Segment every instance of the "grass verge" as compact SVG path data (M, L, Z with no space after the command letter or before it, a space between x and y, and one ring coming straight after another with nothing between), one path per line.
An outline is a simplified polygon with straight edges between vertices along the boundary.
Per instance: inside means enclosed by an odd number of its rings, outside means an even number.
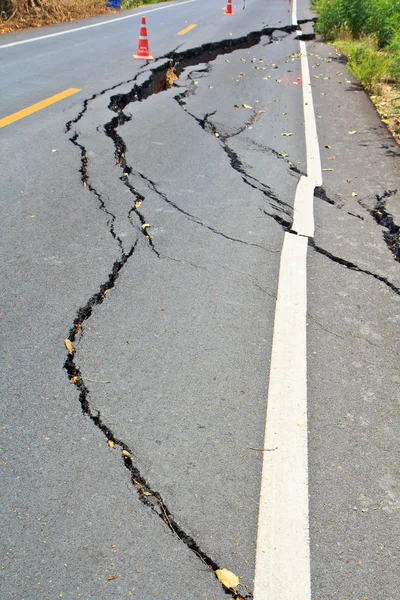
M383 121L388 127L395 139L400 143L400 0L313 0L313 5L319 17L315 30L327 41L331 41L348 59L347 66L352 75L357 79L370 95Z

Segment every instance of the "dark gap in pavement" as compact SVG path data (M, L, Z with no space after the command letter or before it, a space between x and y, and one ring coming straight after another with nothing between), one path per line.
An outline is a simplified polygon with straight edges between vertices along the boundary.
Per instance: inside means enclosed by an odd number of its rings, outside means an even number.
M383 232L383 238L387 246L394 256L395 260L400 262L400 226L395 223L392 214L387 211L386 206L387 201L399 191L397 189L393 190L385 190L381 195L375 194L376 201L374 206L371 210L364 202L358 200L358 204L372 216L376 223L387 230ZM322 186L317 186L314 191L314 196L340 209L345 205L340 199L337 202L328 196L325 190ZM349 212L347 214L364 221L363 216Z
M314 196L318 198L331 205L335 205L335 201L333 199L329 198L325 190L322 186L316 186L314 189Z
M282 228L285 232L289 232L294 233L291 230L292 223L286 220L280 216L276 214L272 213L272 214L264 210L264 214L274 219Z
M120 237L116 235L114 224L115 224L116 216L110 211L108 209L100 193L94 188L90 182L87 170L88 160L87 152L85 147L77 141L79 136L76 131L70 140L75 146L79 148L81 156L81 166L79 171L81 175L81 180L84 187L94 194L98 201L100 209L106 213L110 217L107 223L110 233L117 242L122 254L124 253L122 241Z
M232 168L240 174L244 183L257 190L267 197L268 201L272 207L285 213L291 216L292 207L287 203L279 199L269 186L261 182L252 176L248 174L242 162L239 157L228 145L227 141L231 138L236 136L243 132L248 126L258 120L259 116L256 110L248 122L232 134L220 134L216 126L210 121L210 117L214 115L216 111L206 114L202 119L188 111L183 98L188 96L188 91L173 97L186 112L190 116L198 123L203 130L217 138L221 143L224 151L228 157ZM275 206L271 203L274 202L281 206Z
M385 190L381 196L376 195L376 203L373 209L369 211L374 220L382 227L388 230L383 232L383 237L385 242L389 249L393 254L396 260L400 262L400 226L395 223L392 214L386 210L386 202L399 191L398 190Z
M126 145L116 130L131 118L122 112L129 103L136 101L143 101L153 94L169 89L182 71L187 67L210 62L220 55L230 53L236 49L249 48L258 43L263 36L270 35L279 28L266 28L261 31L252 33L237 39L231 39L209 44L183 52L174 51L169 56L163 57L167 63L150 71L149 79L141 85L135 84L129 94L121 94L111 97L109 108L118 114L104 127L105 133L114 141L116 164L124 171L120 179L135 197L135 202L128 214L130 221L134 212L138 215L142 231L154 250L143 215L137 211L144 198L128 180L133 169L126 164ZM193 538L186 533L175 520L160 494L152 488L133 463L131 451L123 441L117 438L107 425L102 420L99 412L95 413L91 409L89 399L90 392L75 361L75 349L67 355L64 367L70 380L79 389L79 398L82 410L106 437L110 447L119 446L126 468L131 472L131 479L141 501L160 517L170 530L217 576L218 564L200 548ZM80 174L83 186L96 196L102 210L110 216L108 224L109 230L121 250L121 257L114 263L106 282L101 285L99 291L92 295L85 305L79 308L68 336L69 342L78 344L83 334L83 325L91 316L95 307L103 303L109 290L114 287L122 269L134 253L138 239L128 252L124 251L121 239L116 234L114 229L115 215L108 210L100 194L90 182L88 175L88 154L86 148L78 142L79 134L75 130L70 140L80 150L81 158ZM76 117L66 124L65 131L71 133L73 125L80 121L86 112L91 101L122 84L117 85L99 92L83 102L81 110ZM222 584L224 592L237 600L252 599L252 594L241 584L234 589L227 588ZM230 159L238 168L242 164L232 153ZM295 31L294 25L279 29L288 33ZM150 187L160 195L159 191L155 183L148 180ZM141 71L130 81L135 82ZM207 228L221 235L225 235L209 227ZM142 179L147 179L144 175L137 173ZM246 242L223 236L242 243Z
M387 286L398 295L400 295L400 288L397 287L386 278L370 271L362 268L353 263L352 262L334 255L328 251L316 245L315 241L309 238L309 246L313 248L316 252L328 258L332 261L350 270L366 274L374 278L383 283Z

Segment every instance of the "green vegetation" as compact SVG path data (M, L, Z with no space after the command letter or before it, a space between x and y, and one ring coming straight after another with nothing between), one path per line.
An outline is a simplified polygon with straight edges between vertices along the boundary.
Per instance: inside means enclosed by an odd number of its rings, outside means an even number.
M325 37L330 40L349 34L355 39L365 36L374 36L380 49L388 47L395 36L399 36L400 22L400 0L313 0L319 14L318 31Z
M350 71L369 93L383 121L400 144L400 0L311 0L319 17L315 29L328 41L332 42L348 59L347 65Z
M150 4L154 4L167 0L121 0L121 8L125 10L137 8L138 6Z
M336 46L349 57L348 67L351 72L365 87L369 92L374 93L379 92L379 83L388 81L396 84L400 84L400 0L314 0L314 5L319 15L316 30L327 40L334 41Z

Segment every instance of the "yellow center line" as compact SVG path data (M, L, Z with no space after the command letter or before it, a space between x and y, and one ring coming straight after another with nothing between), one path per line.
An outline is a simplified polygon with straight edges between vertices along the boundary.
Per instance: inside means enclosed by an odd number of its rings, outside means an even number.
M185 34L197 26L196 24L192 24L187 27L179 32L178 33L177 35L183 35Z
M4 127L12 123L25 117L51 105L72 95L82 90L78 88L70 88L66 90L30 106L26 108L1 119L0 120L0 128Z

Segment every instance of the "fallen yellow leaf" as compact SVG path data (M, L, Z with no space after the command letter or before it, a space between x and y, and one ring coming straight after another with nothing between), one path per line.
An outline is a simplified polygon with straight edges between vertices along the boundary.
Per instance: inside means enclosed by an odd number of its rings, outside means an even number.
M70 355L71 353L71 356L74 352L74 349L72 344L70 340L69 339L65 339L64 342L67 349Z
M222 585L228 589L233 589L239 585L239 578L233 573L226 569L219 569L215 572L218 579L222 584Z
M151 225L147 223L143 223L141 227L143 230L151 227Z
M115 445L113 441L109 440L108 441L108 446L111 448L115 447L113 446Z

